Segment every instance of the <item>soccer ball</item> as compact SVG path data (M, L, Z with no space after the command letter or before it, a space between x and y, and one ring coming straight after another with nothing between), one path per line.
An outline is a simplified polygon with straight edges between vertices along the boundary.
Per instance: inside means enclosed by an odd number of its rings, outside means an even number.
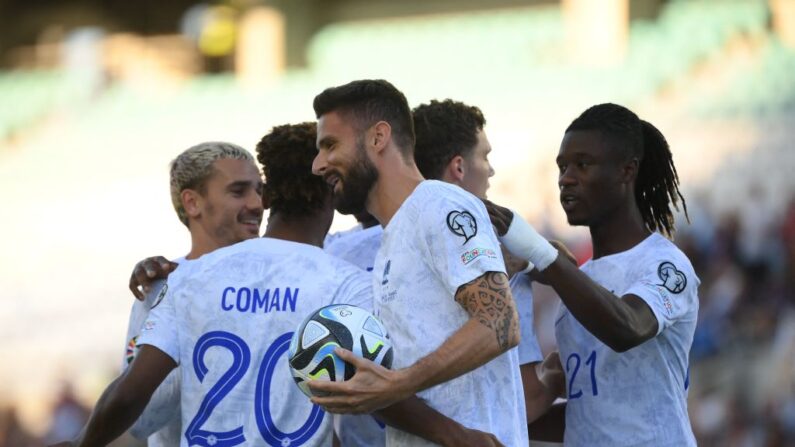
M307 385L307 381L316 380L341 381L350 379L355 372L355 368L341 359L333 351L337 346L350 350L356 355L366 358L387 368L391 368L393 357L393 348L385 328L377 318L363 309L352 305L336 304L321 308L309 315L301 324L293 334L288 353L288 362L294 380L304 394L311 397L313 393Z

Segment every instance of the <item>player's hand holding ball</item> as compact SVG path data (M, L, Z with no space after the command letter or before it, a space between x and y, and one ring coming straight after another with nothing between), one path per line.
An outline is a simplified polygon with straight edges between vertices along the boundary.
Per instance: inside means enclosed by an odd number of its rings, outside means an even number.
M390 370L393 358L393 350L388 334L379 320L367 311L353 305L331 305L319 309L311 314L294 333L289 350L289 365L294 378L300 389L315 402L331 412L342 413L360 413L372 411L373 400L366 392L370 387L381 388L395 373ZM357 393L355 402L347 399L344 404L339 401L349 393Z
M394 403L410 397L413 393L404 386L400 372L391 370L371 361L357 356L347 350L338 348L334 351L343 360L353 365L356 372L352 378L343 382L315 381L309 383L309 387L315 395L312 401L332 413L354 414L369 413L386 407Z

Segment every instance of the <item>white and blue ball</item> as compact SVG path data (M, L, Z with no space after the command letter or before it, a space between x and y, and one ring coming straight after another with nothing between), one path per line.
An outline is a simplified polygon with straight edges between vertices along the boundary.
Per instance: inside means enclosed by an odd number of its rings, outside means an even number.
M288 353L288 361L293 378L303 393L309 396L313 396L306 383L313 380L341 381L350 379L355 372L355 368L337 356L334 352L335 347L341 347L351 351L356 355L370 360L387 368L391 368L393 357L392 343L383 325L375 316L363 309L352 305L336 304L321 308L309 315L296 330L292 337Z

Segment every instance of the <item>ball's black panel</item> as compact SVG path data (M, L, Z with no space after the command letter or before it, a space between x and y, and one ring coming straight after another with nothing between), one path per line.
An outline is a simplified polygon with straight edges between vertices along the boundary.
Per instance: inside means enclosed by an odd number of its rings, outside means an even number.
M331 381L335 381L337 372L336 373L335 364L332 358L328 356L325 356L310 373L310 375L314 375L324 369L328 371L329 377Z
M381 345L372 353L370 353L370 350L366 343L366 340L362 334L360 337L360 342L362 349L362 353L363 357L374 362L383 348L385 345Z
M380 364L386 368L391 369L392 369L393 357L393 349L391 346L386 352L384 356L383 360Z
M331 333L314 344L309 348L303 350L299 349L292 358L289 359L289 363L291 367L297 370L300 370L308 366L319 349L327 343L336 343L337 339ZM303 334L299 334L301 337Z
M340 346L348 350L353 350L353 338L351 333L346 326L336 321L328 319L319 315L314 319L326 327L336 339Z

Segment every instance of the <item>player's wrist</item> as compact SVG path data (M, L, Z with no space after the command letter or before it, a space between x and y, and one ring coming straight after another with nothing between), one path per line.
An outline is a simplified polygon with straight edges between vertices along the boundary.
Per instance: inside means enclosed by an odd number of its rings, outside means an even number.
M416 374L414 374L411 368L405 368L392 371L392 377L391 379L392 383L391 387L397 398L396 402L410 397L419 391L420 385Z
M528 267L526 273L535 268L541 272L554 262L557 257L558 253L557 249L551 244L517 213L513 211L513 218L506 234L499 238L502 243L511 253L528 261Z

